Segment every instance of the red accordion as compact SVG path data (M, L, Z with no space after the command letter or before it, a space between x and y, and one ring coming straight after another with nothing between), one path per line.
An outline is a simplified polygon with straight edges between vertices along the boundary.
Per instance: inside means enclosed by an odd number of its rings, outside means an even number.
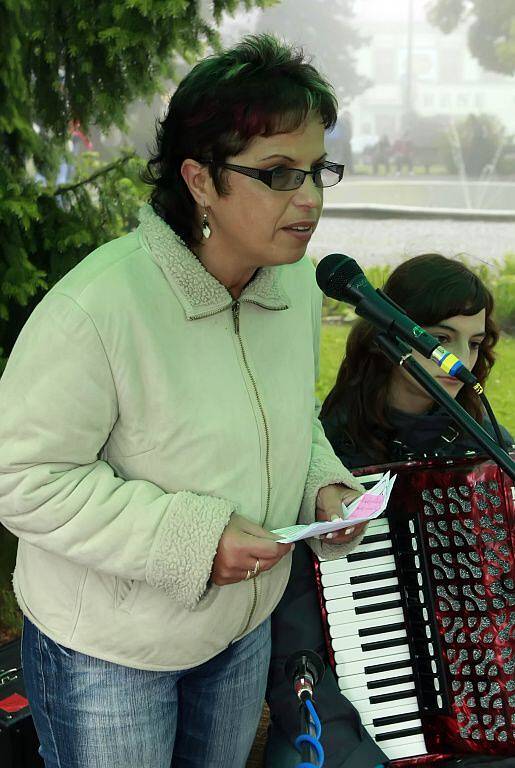
M395 765L436 763L444 756L468 753L515 755L515 490L512 482L494 463L476 458L414 462L388 467L397 477L385 516L370 523L363 540L350 555L335 561L314 560L330 658L342 692L360 712L362 722ZM377 467L357 472L365 486L376 483L386 467Z

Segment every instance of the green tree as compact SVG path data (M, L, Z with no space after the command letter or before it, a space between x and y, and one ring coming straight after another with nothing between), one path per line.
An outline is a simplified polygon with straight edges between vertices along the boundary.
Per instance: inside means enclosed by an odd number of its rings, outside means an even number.
M470 51L484 69L508 75L515 75L515 0L435 0L429 5L428 18L432 23L446 33L453 31L460 23L469 23L468 38Z
M124 129L127 106L137 98L150 99L185 63L190 65L202 55L208 46L217 49L220 44L217 27L224 12L234 13L241 4L238 0L213 0L212 21L202 16L197 0L68 0L62 4L51 0L0 0L0 373L20 327L43 292L97 245L121 234L135 223L135 212L144 194L138 172L143 162L130 152L102 164L94 153L82 153L71 183L58 184L59 167L67 155L71 128L80 128L86 135L92 127L107 131L112 125ZM276 0L244 0L245 7L266 7Z

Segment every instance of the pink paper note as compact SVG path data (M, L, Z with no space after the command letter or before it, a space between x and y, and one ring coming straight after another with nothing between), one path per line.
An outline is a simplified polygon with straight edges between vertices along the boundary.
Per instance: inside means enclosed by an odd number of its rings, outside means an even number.
M357 518L368 517L374 514L381 507L382 497L377 495L369 494L364 494L359 500L357 507L344 519L348 520Z

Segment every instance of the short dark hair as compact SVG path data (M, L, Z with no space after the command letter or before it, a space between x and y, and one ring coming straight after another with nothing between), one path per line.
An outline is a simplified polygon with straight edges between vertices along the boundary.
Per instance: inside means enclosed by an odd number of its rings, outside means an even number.
M460 315L473 315L485 309L485 338L481 343L473 372L483 386L496 359L493 350L499 338L499 331L492 316L494 304L492 295L480 278L459 260L447 258L439 254L429 253L414 257L401 264L391 274L382 289L417 323L423 326L435 325L443 319ZM341 364L335 384L322 406L321 418L343 407L346 421L345 432L353 444L368 454L374 453L380 461L388 459L387 441L395 432L388 420L388 393L393 364L383 355L375 344L376 328L364 319L358 319L354 325L347 339L346 354ZM463 386L457 396L456 401L481 424L483 416L482 404L469 386Z
M171 98L166 116L157 125L156 145L143 176L144 181L153 186L149 202L155 210L190 247L200 241L195 220L195 203L181 174L181 166L185 158L223 161L243 151L256 135L268 136L297 129L311 112L318 113L325 128L333 128L337 118L337 103L333 88L305 58L302 49L296 49L268 34L246 37L236 46L220 54L209 56L196 65L181 82ZM223 169L210 164L209 170L218 194L227 194L228 190Z

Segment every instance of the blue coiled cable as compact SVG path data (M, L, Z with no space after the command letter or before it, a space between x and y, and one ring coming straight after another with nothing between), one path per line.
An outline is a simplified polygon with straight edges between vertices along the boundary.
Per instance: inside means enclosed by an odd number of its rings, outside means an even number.
M308 698L305 698L304 703L309 712L311 724L315 731L315 735L302 734L297 737L294 743L296 749L300 752L302 743L309 743L313 748L316 753L317 760L317 764L309 762L303 762L298 764L297 768L322 768L325 758L323 748L319 740L321 735L321 724L312 701Z

